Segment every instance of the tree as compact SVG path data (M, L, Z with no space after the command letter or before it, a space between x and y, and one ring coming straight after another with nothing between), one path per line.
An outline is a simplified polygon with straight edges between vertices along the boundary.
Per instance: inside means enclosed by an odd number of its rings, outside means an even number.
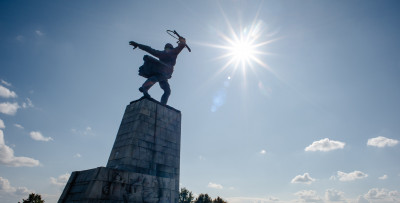
M191 203L194 199L194 197L191 191L188 190L184 187L183 189L182 187L179 195L179 203Z
M200 194L196 199L194 202L195 203L211 203L213 202L211 198L208 194Z
M218 196L218 197L213 200L212 203L227 203L227 202Z
M23 203L44 203L45 201L41 199L41 195L37 194L31 193L28 198L29 199L23 199Z

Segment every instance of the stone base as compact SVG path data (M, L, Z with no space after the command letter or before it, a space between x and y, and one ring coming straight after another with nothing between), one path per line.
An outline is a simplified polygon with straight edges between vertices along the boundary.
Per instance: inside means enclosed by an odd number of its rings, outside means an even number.
M179 203L179 179L180 157L181 127L181 112L171 107L163 105L152 99L142 98L132 102L127 106L123 117L106 167L101 167L89 170L73 172L58 202L63 203L120 203L124 202L143 203Z
M167 203L178 202L178 197L175 195L180 193L170 189L175 187L175 179L154 176L103 167L98 167L98 168L82 171L73 172L58 202L61 203L124 203L128 202L159 203Z

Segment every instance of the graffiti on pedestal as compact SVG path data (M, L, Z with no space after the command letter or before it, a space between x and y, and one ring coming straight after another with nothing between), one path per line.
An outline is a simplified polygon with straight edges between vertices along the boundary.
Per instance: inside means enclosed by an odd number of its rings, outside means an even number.
M120 196L122 192L123 202L135 202L154 203L158 203L160 199L162 191L160 188L160 184L157 177L146 176L142 174L138 174L126 180L123 177L123 175L117 172L113 172L108 175L112 177L107 180L112 180L104 183L103 182L102 193L105 197Z

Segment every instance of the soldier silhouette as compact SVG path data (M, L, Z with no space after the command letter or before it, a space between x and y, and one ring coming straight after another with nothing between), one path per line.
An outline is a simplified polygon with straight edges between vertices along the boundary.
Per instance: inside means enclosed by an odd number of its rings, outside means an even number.
M161 88L164 92L161 98L161 103L166 105L169 97L171 93L171 90L168 81L171 77L174 70L174 66L178 55L186 45L186 41L184 37L179 37L178 46L174 48L172 44L166 43L163 51L156 50L148 46L140 44L130 40L129 44L135 48L139 47L140 49L145 51L154 56L154 57L147 55L143 56L144 64L139 67L139 75L147 79L139 89L139 91L143 93L144 97L151 97L148 93L148 91L154 84L158 82ZM153 57L159 58L157 59Z

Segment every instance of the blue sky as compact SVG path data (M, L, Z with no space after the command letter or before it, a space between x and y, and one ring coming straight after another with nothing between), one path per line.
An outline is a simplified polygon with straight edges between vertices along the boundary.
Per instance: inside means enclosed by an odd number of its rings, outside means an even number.
M42 195L47 202L56 202L71 172L105 166L115 138L125 107L131 101L142 97L137 89L145 80L136 74L145 52L128 47L128 41L134 40L160 50L166 43L176 43L164 30L175 29L186 38L193 52L184 51L179 55L173 76L170 80L172 94L168 104L182 111L181 185L197 194L206 193L213 197L220 196L232 202L400 202L400 144L400 50L399 1L376 1L119 1L115 2L103 1L0 1L0 8L0 173L0 197L3 202L17 202L33 191ZM232 57L221 57L233 53L227 40L241 34L255 40L253 45L267 42L255 48L258 53L244 65L228 64ZM157 84L149 92L158 100L162 93Z

